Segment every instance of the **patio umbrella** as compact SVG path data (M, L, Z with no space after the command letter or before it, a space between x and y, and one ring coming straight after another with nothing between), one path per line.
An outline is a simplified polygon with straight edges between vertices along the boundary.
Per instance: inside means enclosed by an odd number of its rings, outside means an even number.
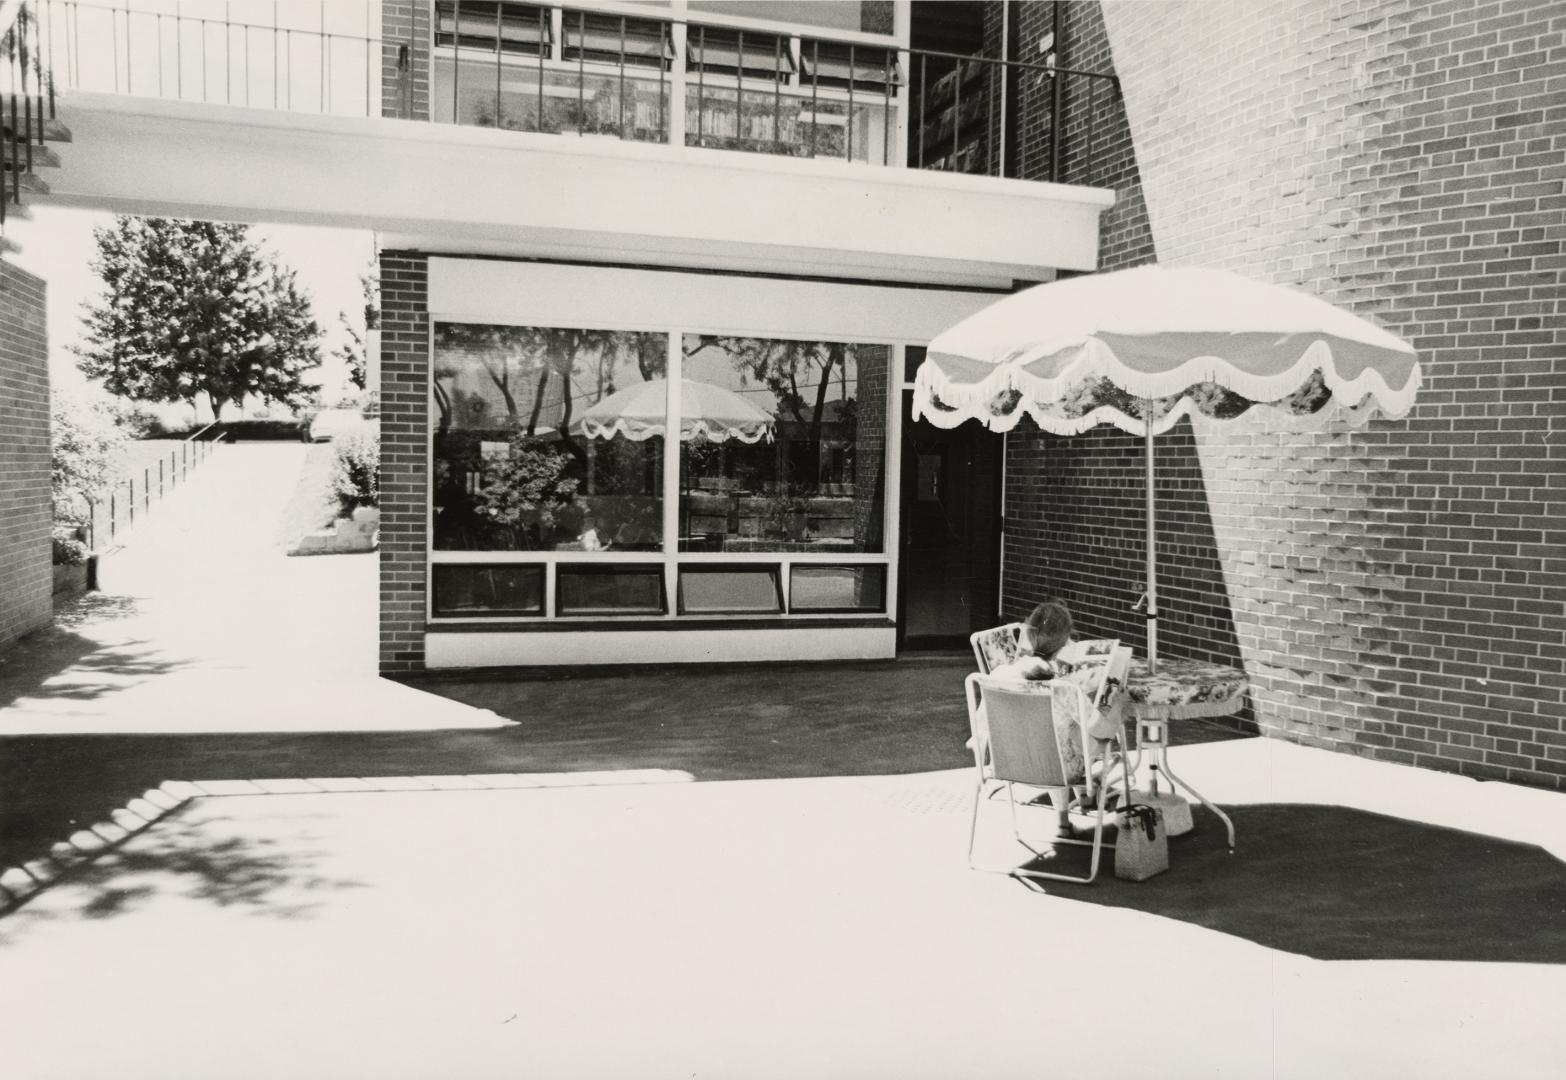
M1155 561L1154 437L1194 411L1220 421L1262 408L1269 424L1292 430L1322 426L1335 413L1361 424L1377 411L1394 419L1408 413L1421 380L1414 349L1386 330L1307 294L1216 270L1151 266L1051 282L1008 296L935 337L916 376L913 415L946 428L974 418L997 432L1010 430L1026 415L1052 434L1076 434L1104 422L1146 439L1146 591L1149 665L1156 670L1158 616Z
M723 442L732 439L751 444L772 436L773 417L739 395L720 386L689 380L681 380L681 438L688 441L700 435L713 442ZM590 437L609 439L621 434L636 442L666 434L668 380L656 379L637 383L607 396L585 411L572 428Z

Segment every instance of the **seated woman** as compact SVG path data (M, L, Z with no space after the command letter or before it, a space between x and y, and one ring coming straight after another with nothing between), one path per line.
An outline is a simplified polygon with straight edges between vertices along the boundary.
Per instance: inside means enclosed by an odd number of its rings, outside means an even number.
M1019 651L1015 659L992 670L991 675L998 678L1032 681L1047 680L1068 672L1069 667L1055 657L1070 641L1074 626L1069 610L1057 600L1046 600L1035 607L1024 623L1019 635Z

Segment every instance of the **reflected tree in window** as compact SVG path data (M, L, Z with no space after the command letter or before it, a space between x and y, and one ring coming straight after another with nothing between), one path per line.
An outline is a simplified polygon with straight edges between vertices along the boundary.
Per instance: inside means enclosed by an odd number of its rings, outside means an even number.
M635 549L656 544L661 534L661 438L592 437L580 423L582 413L624 387L663 377L667 348L665 335L619 331L441 323L437 328L433 385L436 547L444 550Z
M687 334L682 345L687 379L714 386L740 397L773 419L767 442L685 440L681 448L681 548L688 551L796 551L820 553L881 550L883 423L861 424L861 395L870 401L866 415L877 419L884 412L887 346L835 342Z

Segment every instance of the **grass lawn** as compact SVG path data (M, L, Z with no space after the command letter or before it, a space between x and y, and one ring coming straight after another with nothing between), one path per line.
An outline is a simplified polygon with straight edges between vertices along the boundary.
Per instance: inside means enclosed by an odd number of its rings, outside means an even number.
M328 526L338 515L337 501L331 492L332 471L336 457L334 444L329 442L309 444L294 489L281 515L275 540L282 547L290 547L307 533Z

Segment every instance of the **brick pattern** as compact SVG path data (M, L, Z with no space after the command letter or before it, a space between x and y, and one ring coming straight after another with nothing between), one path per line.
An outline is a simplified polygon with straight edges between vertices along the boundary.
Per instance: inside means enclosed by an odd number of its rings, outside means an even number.
M1251 677L1256 720L1264 732L1305 743L1492 779L1566 788L1566 441L1559 438L1566 392L1566 320L1559 280L1566 263L1566 111L1560 103L1566 20L1553 0L1494 3L1332 0L1315 6L1111 3L1068 3L1077 24L1063 62L1080 67L1109 48L1123 86L1142 198L1125 198L1106 223L1103 266L1131 265L1153 249L1164 263L1218 266L1303 289L1392 327L1419 348L1427 382L1409 418L1286 438L1250 422L1182 427L1159 443L1164 642L1168 652L1243 662ZM1094 630L1134 629L1120 612L1141 579L1141 463L1133 440L1097 435L1071 442L1013 435L1012 488L1017 528L1031 543L1008 569L1008 608L1049 587L1082 601Z
M860 346L855 349L856 394L858 405L855 415L855 493L854 526L856 550L878 552L884 550L884 523L886 424L888 381L893 351L888 346Z
M430 46L432 0L383 0L381 5L383 50L382 65L382 113L384 117L423 120L430 120L431 69Z
M50 437L45 285L41 279L0 261L0 648L33 630L49 624L52 618L52 593Z
M381 254L381 419L380 645L379 664L382 674L395 674L422 670L424 663L428 530L429 367L428 258L420 253L387 251Z

